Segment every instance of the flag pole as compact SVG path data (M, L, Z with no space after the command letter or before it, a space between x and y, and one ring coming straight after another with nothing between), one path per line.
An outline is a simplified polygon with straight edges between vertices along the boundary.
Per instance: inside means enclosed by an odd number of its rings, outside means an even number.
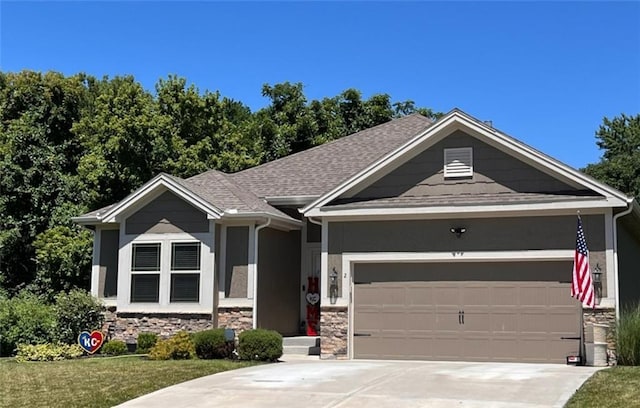
M579 349L579 353L581 365L586 365L586 352L584 338L584 333L585 329L584 324L584 307L581 301L580 304L580 329L579 334L580 340ZM580 211L581 210L577 210L577 216L579 220L581 220Z

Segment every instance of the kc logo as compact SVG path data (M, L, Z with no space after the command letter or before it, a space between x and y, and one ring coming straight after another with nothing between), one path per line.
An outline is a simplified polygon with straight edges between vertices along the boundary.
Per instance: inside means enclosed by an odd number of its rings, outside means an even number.
M93 354L98 351L103 343L104 339L102 332L98 331L93 331L90 333L87 331L83 331L78 338L78 342L81 347L89 354Z

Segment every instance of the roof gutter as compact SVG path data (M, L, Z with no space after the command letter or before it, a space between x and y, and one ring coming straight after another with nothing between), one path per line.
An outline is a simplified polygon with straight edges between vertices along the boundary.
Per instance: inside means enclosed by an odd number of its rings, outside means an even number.
M616 320L620 320L620 308L619 285L619 277L618 248L617 222L619 218L621 218L629 214L633 211L636 206L634 205L635 201L633 198L627 200L628 204L629 204L627 209L617 214L613 218L613 239L614 261L614 280L615 302L615 306Z
M302 222L289 217L269 213L259 212L233 212L238 210L228 209L224 211L222 218L225 219L235 219L258 218L264 218L266 217L275 221L280 221L295 227L300 228L302 227Z
M272 218L269 216L267 219L266 223L257 226L254 231L254 262L255 264L253 276L253 317L253 321L252 325L253 329L257 329L258 303L257 299L258 291L258 253L259 233L262 229L267 227L271 224Z

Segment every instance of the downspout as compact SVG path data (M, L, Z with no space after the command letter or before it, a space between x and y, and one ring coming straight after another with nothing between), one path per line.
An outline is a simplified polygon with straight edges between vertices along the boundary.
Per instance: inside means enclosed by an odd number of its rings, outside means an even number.
M616 321L620 320L620 310L619 287L619 278L618 274L619 270L618 259L618 247L617 224L617 220L620 218L629 214L633 211L633 199L629 200L631 201L627 201L629 205L628 209L620 213L616 214L613 218L613 229L614 271L614 281L615 301L615 305Z
M311 217L306 218L312 223L318 225L322 226L322 222L320 221L315 220Z
M266 227L270 225L272 220L271 217L267 217L266 223L257 226L254 231L254 261L253 286L253 323L252 325L253 329L257 329L258 305L257 297L258 293L258 255L259 231Z

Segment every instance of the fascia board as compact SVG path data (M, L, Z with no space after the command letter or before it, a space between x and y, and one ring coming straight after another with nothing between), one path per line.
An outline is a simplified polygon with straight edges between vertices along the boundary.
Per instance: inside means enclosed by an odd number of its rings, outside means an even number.
M300 221L288 218L273 214L260 212L245 212L233 213L225 212L220 219L225 220L252 220L264 218L270 218L288 226L295 227L292 229L298 229L302 228L303 223Z
M279 206L284 205L307 205L320 197L316 195L303 195L301 196L270 196L264 197L264 200L268 202L271 205Z
M157 188L163 186L189 203L207 214L207 219L219 219L221 215L221 211L206 202L194 194L165 176L160 174L124 199L113 208L101 217L102 222L108 223L117 222L117 217L144 198L148 194Z
M77 224L84 225L90 225L97 224L101 223L97 216L79 216L77 217L71 217L71 221L72 221Z
M548 211L602 209L616 207L626 207L626 203L615 199L606 199L604 200L593 200L530 204L486 205L481 206L465 205L456 206L385 208L339 209L315 208L308 212L305 216L310 217L320 217L324 218L337 217L370 216L399 216L422 215L453 215L458 216L466 214L491 214L504 212L513 213L519 213L537 211Z

